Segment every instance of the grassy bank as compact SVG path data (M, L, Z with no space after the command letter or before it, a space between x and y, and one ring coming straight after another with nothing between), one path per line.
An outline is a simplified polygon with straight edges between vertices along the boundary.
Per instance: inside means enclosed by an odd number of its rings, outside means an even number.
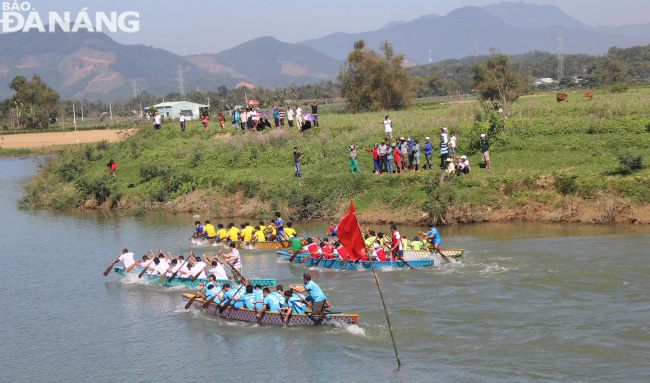
M202 211L209 216L268 216L278 209L293 219L338 218L352 198L365 221L420 222L429 219L444 223L523 219L528 220L593 222L634 221L650 201L650 170L646 167L630 175L620 172L615 153L624 150L647 156L650 145L650 89L633 89L623 94L595 93L592 103L578 95L569 95L569 103L556 104L554 95L534 96L518 100L502 131L490 137L493 171L479 168L478 134L488 129L485 114L478 103L441 104L432 102L419 104L409 110L389 113L394 122L394 135L418 138L422 146L425 136L438 137L443 124L458 135L459 154L468 154L473 172L439 185L441 170L379 176L372 174L372 155L361 150L358 155L362 174L349 174L347 146L353 143L361 148L370 147L383 137L382 113L347 114L335 109L320 113L321 126L301 134L294 129L273 130L262 133L239 133L230 128L215 133L215 122L211 121L210 132L205 134L197 121L191 121L183 134L175 122L166 122L160 132L146 126L126 140L114 144L100 143L68 148L41 164L42 169L27 186L21 205L39 208L67 209L76 208L100 208L107 214L118 212L142 214L152 210L183 211ZM304 154L302 181L293 177L293 146ZM115 182L108 175L106 164L111 157L116 160L119 181Z

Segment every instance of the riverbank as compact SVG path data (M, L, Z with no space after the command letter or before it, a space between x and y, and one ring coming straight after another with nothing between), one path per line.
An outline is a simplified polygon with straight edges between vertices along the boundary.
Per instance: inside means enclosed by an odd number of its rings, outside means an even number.
M176 122L166 122L160 132L145 126L122 142L90 144L67 148L54 158L43 163L41 171L27 186L21 205L27 207L61 209L99 209L105 214L141 215L151 211L198 212L207 217L247 216L270 217L277 209L292 220L338 219L353 198L362 221L370 222L422 223L429 220L439 224L516 221L607 223L611 222L648 223L650 196L650 169L645 167L628 175L621 170L615 154L623 150L646 156L650 143L650 89L633 89L623 95L594 91L594 100L578 99L571 103L558 104L552 95L526 98L516 101L510 116L502 127L490 123L490 115L477 103L446 104L422 103L408 110L388 113L394 122L394 136L416 137L423 144L427 135L435 142L443 125L458 136L458 153L467 155L473 169L469 175L457 176L440 186L441 170L437 167L416 173L373 175L372 154L362 151L384 138L382 120L386 113L364 113L351 115L333 109L319 114L321 126L302 132L291 129L275 129L260 133L236 132L231 128L215 130L213 121L207 134L195 120L188 124L187 132L181 132ZM478 134L490 131L492 171L481 168ZM360 148L358 157L362 173L349 173L347 147L354 143ZM295 178L292 164L294 145L304 154L302 179ZM116 160L118 181L112 181L105 165L111 157Z

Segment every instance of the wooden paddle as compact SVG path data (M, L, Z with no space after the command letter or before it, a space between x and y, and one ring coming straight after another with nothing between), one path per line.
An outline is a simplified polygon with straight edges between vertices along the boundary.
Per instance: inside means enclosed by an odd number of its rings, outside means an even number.
M224 306L220 308L220 313L222 313L230 304L230 302L239 292L247 283L247 280L245 280L245 281L239 288L232 296L233 297L229 298Z
M299 253L303 252L301 248L300 250L295 251L293 255L290 257L289 261L291 264Z
M226 260L225 259L221 260L221 258L217 258L222 262L222 265L224 262L229 265L234 272L239 276L240 280L246 280L241 274L231 263ZM220 251L220 254L224 256L223 252Z
M439 255L447 262L445 263L449 263L451 262L449 258L443 254L442 253L440 250L441 249L436 249L434 248Z
M202 308L205 309L213 302L218 295L219 294L214 294L211 298L202 304ZM215 284L215 289L216 287L216 282Z
M125 269L126 274L127 273L131 271L137 266L139 265L139 260L135 262L132 265ZM149 254L149 252L145 254L145 255ZM151 250L150 251L151 253Z
M150 249L150 253L152 254L152 258L150 262L149 260L149 265L143 268L143 269L138 276L138 278L142 278L142 277L146 271L153 261L153 260L156 256L154 254L152 249Z
M290 288L292 292L298 296L299 297L301 302L305 303L308 307L308 308L312 309L312 313L314 313L315 309L314 308L304 297L304 296L299 293L295 290L291 288ZM324 315L325 312L330 313L332 313L332 311L328 309L325 309L319 314Z
M119 255L118 258L104 271L103 275L106 276L109 274L114 265L118 262L119 262Z
M202 290L207 286L205 284L187 303L185 306L186 311L193 303L199 295Z
M346 262L348 257L346 253L346 255L345 258L342 259L340 263L341 268L345 263Z

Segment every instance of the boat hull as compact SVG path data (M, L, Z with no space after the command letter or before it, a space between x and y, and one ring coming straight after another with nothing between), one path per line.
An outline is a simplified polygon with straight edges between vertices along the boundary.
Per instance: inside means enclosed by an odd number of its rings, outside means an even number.
M367 270L371 269L371 265L369 261L365 261L354 262L348 261L341 265L341 260L332 260L322 259L316 266L317 258L310 258L302 264L308 267L320 267L332 269L363 270ZM375 269L397 269L413 267L414 268L432 266L436 263L436 258L430 258L428 259L423 259L407 260L407 262L397 261L388 261L384 262L378 261L373 262ZM288 261L292 254L285 251L277 251L278 258ZM304 256L300 254L294 259L294 263L301 263L304 257Z
M162 283L159 280L160 276L154 276L145 273L142 277L142 280L152 284L169 287L178 286L184 286L190 288L197 287L200 282L205 284L208 279L196 279L193 283L190 278L175 278L169 281L167 276ZM249 280L254 285L258 284L262 286L272 286L276 285L276 279L253 278ZM123 267L115 267L113 271L123 276L127 275ZM142 268L137 268L133 270L128 274L138 275ZM229 282L229 280L216 280L219 283Z
M330 325L353 324L358 323L358 314L330 313L323 316L306 314L296 314L289 317L288 326L309 325ZM242 321L246 322L257 323L256 314L254 310L243 308L238 309L229 307L222 311L220 305L211 303L205 310L214 315L222 318ZM284 325L283 314L266 311L261 320L262 324L273 324ZM197 308L201 308L204 302L201 298L197 298L192 305ZM183 298L188 300L195 296L192 294L183 294Z

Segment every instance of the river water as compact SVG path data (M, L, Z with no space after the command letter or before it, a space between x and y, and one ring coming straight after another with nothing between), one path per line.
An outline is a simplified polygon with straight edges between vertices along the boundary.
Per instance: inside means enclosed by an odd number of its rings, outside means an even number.
M403 366L398 370L379 296L371 272L312 271L335 309L361 314L358 326L299 328L255 325L218 319L195 309L186 310L180 293L193 291L144 285L135 278L123 279L114 273L106 277L101 274L125 246L141 256L150 248L170 250L175 254L187 254L190 250L210 252L216 248L189 243L193 220L190 215L154 215L141 218L104 218L94 214L20 210L15 206L23 185L36 170L34 159L0 159L0 244L2 264L0 271L1 310L0 382L224 381L353 382L516 382L541 381L582 382L593 381L644 382L650 381L650 280L648 276L650 228L646 226L608 226L521 224L496 224L441 228L443 247L465 247L467 255L455 263L416 270L382 271L379 275ZM274 251L243 250L244 276L274 277L286 285L299 283L304 266L277 262ZM294 225L302 233L323 233L326 224ZM418 228L402 228L411 237Z

